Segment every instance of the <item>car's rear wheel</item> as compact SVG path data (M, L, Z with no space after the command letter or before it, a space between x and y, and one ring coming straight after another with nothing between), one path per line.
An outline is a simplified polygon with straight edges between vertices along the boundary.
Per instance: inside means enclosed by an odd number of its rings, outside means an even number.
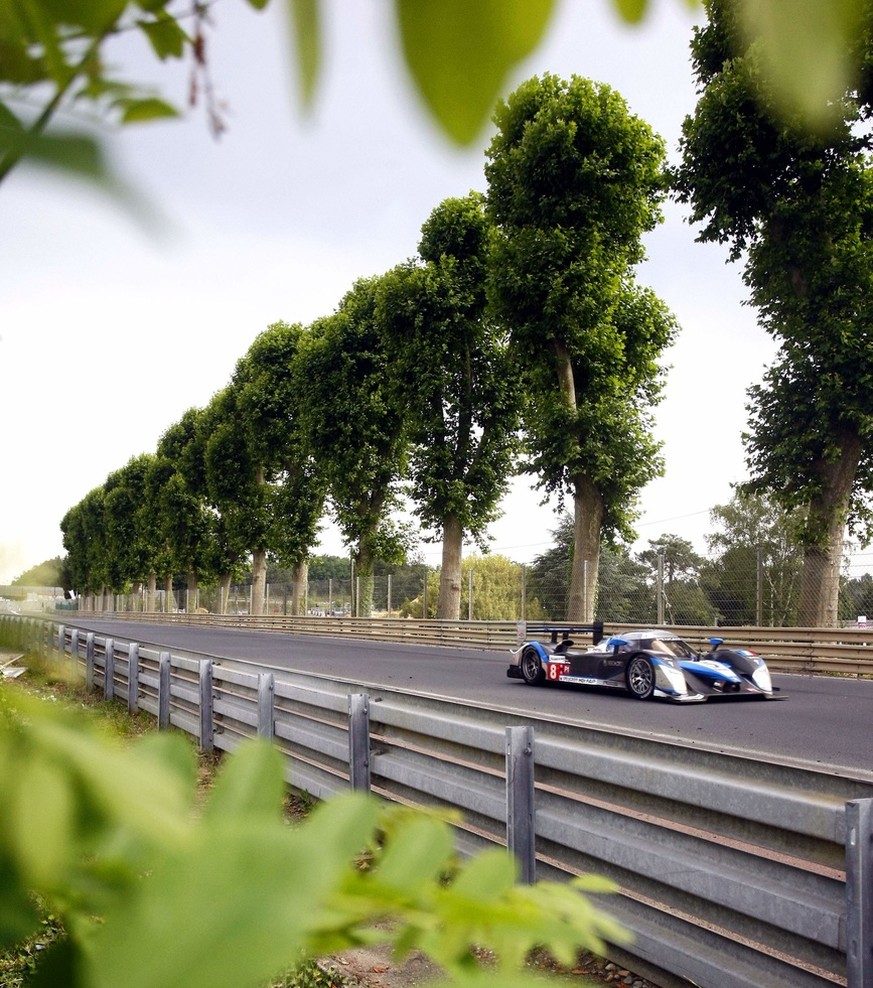
M545 680L545 674L540 657L535 649L529 647L523 652L520 665L521 669L522 677L527 684L533 686L542 684Z
M636 655L629 662L626 672L626 681L629 692L636 698L640 700L646 700L651 698L655 689L655 672L653 664L649 658L644 655Z

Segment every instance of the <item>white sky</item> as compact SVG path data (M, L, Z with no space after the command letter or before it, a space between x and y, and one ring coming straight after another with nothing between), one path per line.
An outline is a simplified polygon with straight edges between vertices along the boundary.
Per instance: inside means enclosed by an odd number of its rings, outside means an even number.
M382 272L415 253L421 224L442 199L483 188L487 132L467 151L451 147L420 110L396 50L388 5L374 0L326 3L326 59L315 111L307 120L299 115L281 4L257 14L240 1L219 3L209 56L216 88L228 105L229 131L215 143L200 111L183 121L128 128L108 140L114 161L129 183L158 206L165 219L159 233L147 228L105 196L80 185L20 168L0 188L0 586L45 559L63 553L59 522L66 511L133 456L154 450L161 434L190 406L203 406L225 383L254 338L275 320L307 323L332 311L356 278ZM671 351L668 396L657 411L657 436L665 442L666 475L641 490L640 543L672 531L704 550L709 508L730 500L730 484L745 477L741 438L746 388L758 380L774 349L746 306L738 267L725 265L720 248L697 245L677 206L669 206L665 223L647 240L649 259L640 275L677 314L683 333ZM584 3L565 0L545 46L520 68L506 92L533 73L581 74L611 84L667 141L673 161L683 117L695 103L688 53L692 19L681 0L656 0L642 29L619 25L608 0ZM524 563L550 546L556 516L522 478L504 503L505 517L492 527L493 550ZM152 72L166 98L184 104L187 73L118 53L133 80ZM342 552L338 537L327 530L321 551ZM427 561L438 563L438 547L424 545Z

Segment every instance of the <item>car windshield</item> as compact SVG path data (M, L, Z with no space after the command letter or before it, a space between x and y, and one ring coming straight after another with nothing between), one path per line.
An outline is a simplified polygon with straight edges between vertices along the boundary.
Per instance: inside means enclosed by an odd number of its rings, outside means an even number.
M648 646L652 651L664 653L680 658L693 658L697 655L684 640L677 638L664 638L660 639L652 639Z

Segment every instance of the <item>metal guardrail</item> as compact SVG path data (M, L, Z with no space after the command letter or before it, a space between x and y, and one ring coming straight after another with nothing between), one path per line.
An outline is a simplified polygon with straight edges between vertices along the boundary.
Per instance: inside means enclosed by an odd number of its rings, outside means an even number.
M505 843L518 855L526 879L595 872L613 878L621 891L602 900L602 907L634 934L632 946L610 950L614 958L667 988L689 979L703 988L817 988L828 985L871 988L873 974L873 772L846 779L829 770L738 755L503 712L498 709L310 675L263 670L250 663L171 653L35 620L20 629L30 648L60 648L79 664L90 686L196 736L202 748L232 751L244 737L269 736L286 756L288 782L321 798L351 787L370 788L382 797L410 804L464 812L458 840L461 851Z

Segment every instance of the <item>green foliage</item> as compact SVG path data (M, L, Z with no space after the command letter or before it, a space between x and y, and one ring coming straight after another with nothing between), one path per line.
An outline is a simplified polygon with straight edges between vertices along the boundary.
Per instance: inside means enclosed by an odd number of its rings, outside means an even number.
M424 4L411 0L397 0L396 7L403 52L420 94L436 119L453 139L468 144L478 137L510 73L540 42L556 6L555 0L481 0L474 4L459 0L438 0Z
M401 561L409 545L408 531L390 520L390 512L399 505L400 481L405 471L407 442L404 403L391 384L389 358L377 318L378 295L383 278L360 279L343 298L335 314L316 321L301 348L297 368L297 390L302 428L309 448L322 467L332 510L347 545L353 547L357 573L363 580L361 616L370 613L373 560Z
M803 525L803 509L786 512L771 498L738 490L728 504L715 506L710 513L715 530L706 538L709 549L717 555L702 568L702 581L708 595L722 616L722 623L755 625L759 616L763 625L782 626L796 623L802 554L799 536Z
M488 207L497 229L492 285L496 310L506 324L527 400L522 412L531 473L537 474L539 486L562 499L568 492L574 499L576 530L568 618L591 620L601 536L630 538L636 492L663 469L651 431L651 406L659 400L662 381L657 359L676 333L675 321L661 301L634 283L634 267L643 259L642 234L658 224L664 189L664 145L647 124L632 114L618 92L576 76L566 81L550 75L525 81L496 111L497 132L487 153Z
M751 428L746 440L752 491L771 494L787 510L806 507L802 540L806 548L800 620L805 624L832 623L836 616L837 575L845 525L865 538L870 534L873 473L868 447L873 430L873 354L869 345L872 310L869 288L873 274L873 172L870 167L870 81L844 79L838 99L830 100L828 126L812 133L796 119L779 115L779 97L765 69L766 49L743 35L742 12L732 0L713 0L707 6L709 22L696 33L692 47L700 97L695 114L683 124L682 163L674 175L678 199L692 207L692 220L703 224L699 239L728 243L732 258L744 262L744 277L761 323L780 345L779 356L760 384L749 389ZM868 59L873 35L868 4L864 4L852 49ZM845 4L825 5L852 21Z
M608 892L608 884L590 878L563 885L516 886L514 862L501 850L486 852L463 864L457 860L448 823L402 807L387 808L363 794L348 794L318 806L301 826L290 828L282 818L282 766L278 751L262 743L246 743L225 763L202 810L194 811L195 766L190 746L178 736L156 735L122 749L38 700L0 692L0 872L0 949L12 948L41 928L33 893L62 924L68 935L39 956L38 982L93 988L116 986L218 988L260 983L306 958L379 939L390 939L399 955L415 947L426 952L461 984L507 985L533 946L544 945L563 963L573 963L578 948L601 949L603 936L620 941L623 933L597 914L579 891ZM474 947L487 947L496 954L496 970L483 974L475 959ZM390 935L374 922L392 919Z
M489 207L499 230L494 282L499 311L506 321L530 393L537 396L524 410L531 451L531 467L546 490L560 494L574 490L573 478L583 474L595 484L604 502L604 531L628 534L630 496L658 470L647 407L657 399L661 380L656 358L675 333L673 318L651 293L634 286L630 268L642 258L641 234L659 222L658 203L663 194L663 145L646 124L631 115L618 93L576 77L567 82L549 76L525 82L497 111L498 132L488 152Z
M455 520L461 532L480 539L487 524L495 518L498 501L506 491L513 464L518 399L504 332L486 310L486 282L491 234L481 194L471 193L463 199L448 199L436 207L424 225L419 249L423 264L401 266L383 277L378 296L378 317L390 358L394 386L402 397L408 431L410 492L421 521L442 537L448 517Z
M47 587L57 587L63 585L64 559L59 556L49 560L46 560L24 572L12 581L12 586Z

